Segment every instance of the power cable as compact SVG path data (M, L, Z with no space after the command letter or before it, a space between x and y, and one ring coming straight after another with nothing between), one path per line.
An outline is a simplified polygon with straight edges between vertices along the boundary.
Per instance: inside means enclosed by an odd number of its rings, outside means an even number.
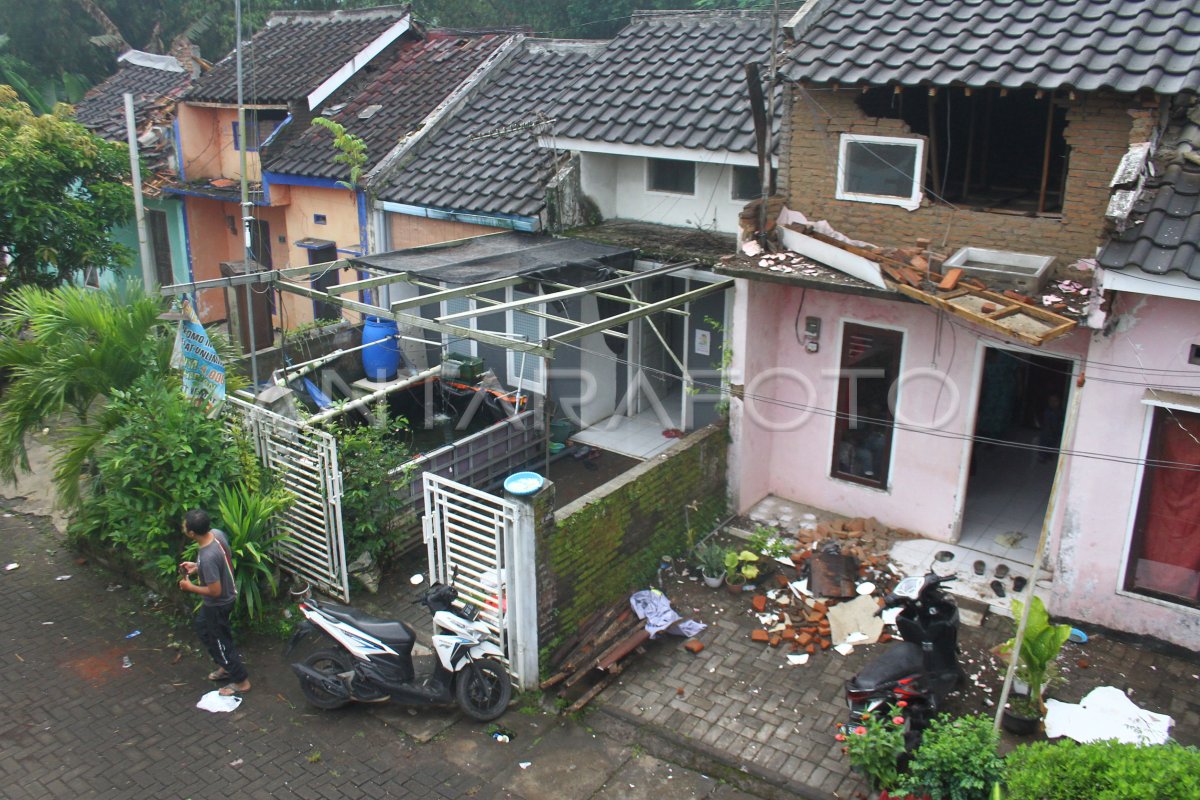
M987 444L1038 453L1055 454L1060 452L1072 457L1132 465L1141 465L1200 473L1200 464L1133 457L1079 450L1070 450L947 431L895 420L848 413L829 408L743 392L740 399L813 414L830 419L877 425L938 438ZM572 342L563 342L559 345L608 359L625 366L633 365L630 360L606 353L586 349ZM726 398L733 396L728 388L693 379L689 382L692 386L707 389ZM634 365L645 372L655 373L666 379L684 381L683 377L655 368L643 365Z

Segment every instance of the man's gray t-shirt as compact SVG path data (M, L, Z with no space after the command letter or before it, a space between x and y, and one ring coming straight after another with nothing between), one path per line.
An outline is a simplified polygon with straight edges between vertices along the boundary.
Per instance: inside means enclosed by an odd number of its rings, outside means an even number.
M212 529L213 541L208 545L199 549L197 557L197 571L201 584L205 586L219 582L221 586L221 593L216 597L203 596L202 601L204 605L224 606L233 602L236 596L236 589L233 577L228 542L224 533L217 529Z

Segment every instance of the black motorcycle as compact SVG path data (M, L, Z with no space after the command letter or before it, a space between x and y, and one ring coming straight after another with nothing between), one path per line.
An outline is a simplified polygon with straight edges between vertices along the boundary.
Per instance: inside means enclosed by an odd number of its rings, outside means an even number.
M954 575L944 576L931 572L922 577L909 577L901 580L885 598L884 608L901 607L896 622L901 641L890 647L846 682L846 696L849 712L847 727L852 729L860 724L866 715L885 715L902 700L906 722L906 743L911 748L919 741L920 733L938 712L947 695L965 684L965 676L958 659L959 611L953 598L941 589L941 584L954 579Z

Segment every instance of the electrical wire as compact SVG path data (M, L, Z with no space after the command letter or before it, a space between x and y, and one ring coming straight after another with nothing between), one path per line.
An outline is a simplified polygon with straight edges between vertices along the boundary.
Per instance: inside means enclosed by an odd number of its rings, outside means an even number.
M1070 450L942 430L889 419L842 412L826 407L743 392L740 399L803 412L835 420L853 421L860 424L877 425L937 438L973 442L1050 455L1061 453L1072 457L1138 466L1140 465L1200 473L1200 463L1177 462L1079 450ZM560 345L596 356L602 357L626 366L634 365L644 372L654 373L665 379L684 381L683 377L663 370L643 365L635 365L630 360L606 353L586 349L574 342L561 342ZM728 387L704 382L691 378L691 386L709 390L727 399L733 396Z

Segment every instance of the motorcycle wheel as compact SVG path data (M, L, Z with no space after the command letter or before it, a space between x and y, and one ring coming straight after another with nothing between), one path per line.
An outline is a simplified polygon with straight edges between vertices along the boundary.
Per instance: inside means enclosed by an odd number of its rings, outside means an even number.
M462 669L457 676L455 688L457 702L466 714L476 721L485 722L496 719L504 713L511 698L512 690L510 677L505 667L495 660L484 658L476 661Z
M304 660L304 665L330 678L336 679L337 675L353 669L350 658L342 652L332 649L324 649L313 653ZM305 680L300 680L300 687L308 703L320 709L331 710L343 707L349 703L349 699L331 694Z

